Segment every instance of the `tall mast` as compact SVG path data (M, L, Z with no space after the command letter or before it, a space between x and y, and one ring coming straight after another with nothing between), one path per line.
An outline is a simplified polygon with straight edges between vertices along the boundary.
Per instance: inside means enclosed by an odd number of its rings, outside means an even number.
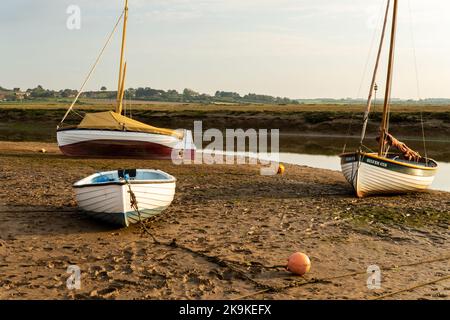
M393 73L394 58L395 48L395 42L397 23L398 0L394 0L394 7L393 12L392 25L390 45L389 59L386 86L384 104L382 122L380 128L380 134L378 155L382 156L384 152L384 146L388 123L388 115L389 111L391 94Z
M128 20L128 0L125 1L124 16L124 20L122 38L121 52L120 59L120 67L119 74L118 87L117 98L116 113L122 114L122 110L123 92L125 90L124 85L125 87L124 81L125 77L124 75L125 71L124 64L123 59L124 61L124 52L126 40L127 18Z
M381 36L380 42L373 74L369 93L367 103L366 110L364 114L364 118L362 131L360 141L360 146L362 145L365 137L369 116L370 111L372 104L372 97L375 89L376 83L376 78L382 51L387 23L389 12L390 4L391 0L388 0L387 3L386 9L383 26Z

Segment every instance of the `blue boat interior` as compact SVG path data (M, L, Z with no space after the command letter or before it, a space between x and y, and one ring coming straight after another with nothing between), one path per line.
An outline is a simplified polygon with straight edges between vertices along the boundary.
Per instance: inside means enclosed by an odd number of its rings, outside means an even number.
M389 154L388 153L387 158L400 162L414 165L426 167L437 167L437 163L433 160L432 159L424 158L420 161L418 162L405 159L400 155L396 154Z
M99 183L97 184L112 182L117 182L125 180L131 181L136 180L142 181L143 180L151 180L155 181L170 180L170 178L166 175L161 172L150 170L127 169L125 170L120 170L108 172L105 172L93 177L90 183L94 184Z

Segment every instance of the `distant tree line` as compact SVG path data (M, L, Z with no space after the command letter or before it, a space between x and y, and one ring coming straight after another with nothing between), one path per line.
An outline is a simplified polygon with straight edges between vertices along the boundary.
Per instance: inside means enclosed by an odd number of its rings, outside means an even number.
M267 95L262 95L250 93L243 96L235 92L217 91L214 96L198 92L187 88L180 92L176 90L166 90L155 89L148 87L141 87L137 88L130 88L125 91L125 98L133 100L171 102L183 102L188 103L192 102L199 103L253 103L278 104L297 104L298 102L289 98L279 97L274 97ZM100 92L96 91L86 92L81 95L84 97L98 99L113 99L117 96L117 91L108 91L104 89Z
M11 101L22 100L45 99L56 98L70 98L75 97L78 92L77 90L67 89L59 90L59 91L44 89L40 84L36 88L28 89L22 92L20 88L15 88L11 90L0 87L0 94L3 98L3 100Z
M203 94L187 88L180 92L176 90L166 90L155 89L148 87L141 87L137 88L130 88L125 91L125 99L149 101L197 103L252 103L275 104L297 104L297 101L282 97L276 97L251 93L242 96L237 92L218 91L213 95ZM6 100L31 99L71 98L73 98L78 94L77 90L67 89L57 91L45 89L39 84L36 88L28 89L23 93L18 87L13 90L8 90L0 87L0 94L4 91ZM108 91L106 87L102 86L99 91L90 91L81 93L81 98L104 99L115 99L117 95L117 91Z
M287 98L250 93L242 96L238 93L225 91L216 91L214 95L202 94L187 88L180 92L176 90L160 90L147 87L141 87L137 88L130 88L125 91L125 99L149 101L196 103L243 103L272 104L327 104L340 105L365 104L365 99L344 98L340 99L325 98L309 99L300 99L294 100ZM0 85L0 101L13 101L43 99L73 99L79 91L71 89L63 89L58 91L45 89L40 84L36 87L23 91L19 88L7 89ZM450 104L450 99L446 98L430 98L417 100L407 99L399 99L393 98L390 103L395 104L422 105L446 105ZM117 95L117 91L109 91L104 85L97 91L82 92L81 98L104 99L116 99ZM381 98L378 103L382 102Z

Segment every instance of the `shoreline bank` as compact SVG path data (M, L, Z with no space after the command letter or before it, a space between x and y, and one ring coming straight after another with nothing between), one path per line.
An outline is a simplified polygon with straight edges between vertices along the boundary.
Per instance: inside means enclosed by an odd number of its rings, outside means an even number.
M282 134L294 134L336 136L359 136L362 124L362 112L349 111L342 107L336 111L307 109L303 110L299 107L293 111L289 108L284 111L278 110L273 106L266 111L257 108L238 110L216 110L206 107L190 108L186 110L178 110L176 106L171 106L167 109L154 110L152 105L146 109L133 110L134 119L160 127L193 129L194 121L202 121L203 129L215 128L221 130L229 128L254 129L279 129ZM4 108L0 107L0 137L4 136L7 129L12 134L14 130L25 132L33 126L40 126L41 132L40 141L53 138L56 126L62 118L66 110L65 108L51 109L23 108ZM394 134L402 138L421 138L421 113L411 108L409 112L405 111L391 114L392 129ZM424 126L427 138L432 139L447 139L450 134L450 112L429 112L423 112ZM381 116L381 112L374 112L371 116L367 131L368 135L377 133ZM69 117L66 124L76 124L80 121L80 117ZM79 112L87 111L92 112L102 111L106 109L80 109Z

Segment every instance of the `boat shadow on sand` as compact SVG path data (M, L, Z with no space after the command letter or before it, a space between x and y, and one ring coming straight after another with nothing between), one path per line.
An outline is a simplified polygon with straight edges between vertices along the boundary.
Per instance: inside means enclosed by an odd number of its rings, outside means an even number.
M29 235L40 236L45 235L50 236L55 235L82 234L109 232L117 231L118 227L116 225L110 224L90 218L82 211L77 208L48 206L7 206L5 207L0 207L0 213L2 216L2 230L6 237L17 236L25 236Z

